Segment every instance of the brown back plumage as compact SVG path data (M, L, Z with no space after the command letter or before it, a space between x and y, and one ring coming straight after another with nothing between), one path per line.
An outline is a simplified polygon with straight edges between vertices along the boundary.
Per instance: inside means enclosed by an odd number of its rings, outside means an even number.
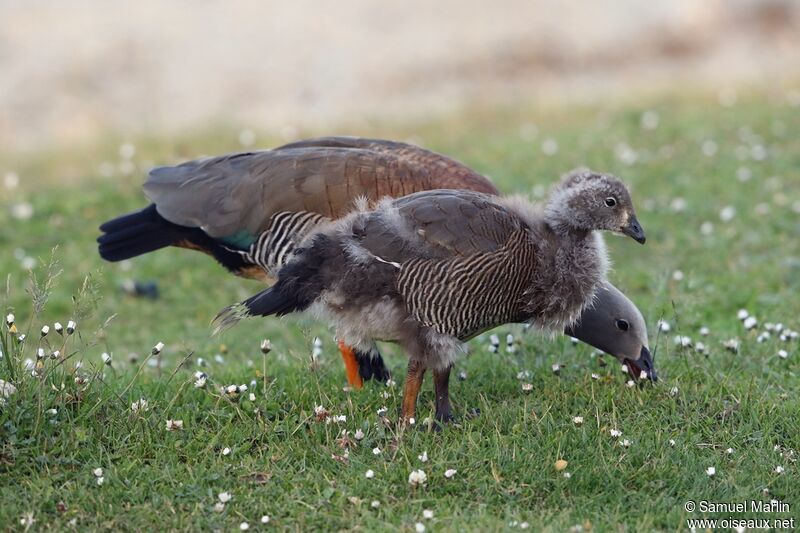
M269 228L272 217L277 213L306 211L330 218L338 218L353 209L355 199L362 196L374 201L386 196L399 197L418 191L442 188L461 188L498 195L497 189L484 177L453 159L404 143L380 140L343 137L328 137L292 143L272 150L235 154L192 161L173 167L161 167L153 170L144 186L145 193L156 206L159 214L171 222L184 226L199 227L213 238L225 238L243 231L257 235Z

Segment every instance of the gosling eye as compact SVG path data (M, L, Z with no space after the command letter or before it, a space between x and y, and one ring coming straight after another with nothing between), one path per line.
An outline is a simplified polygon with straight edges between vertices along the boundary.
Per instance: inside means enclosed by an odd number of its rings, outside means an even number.
M618 319L615 324L617 328L618 329L622 331L628 331L629 327L629 322L623 319Z
M617 200L613 197L607 197L605 200L605 205L610 208L614 208L617 204Z

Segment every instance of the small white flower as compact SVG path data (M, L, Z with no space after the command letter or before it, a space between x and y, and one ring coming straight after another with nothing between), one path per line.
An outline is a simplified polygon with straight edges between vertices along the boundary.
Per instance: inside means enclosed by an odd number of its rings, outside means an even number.
M354 438L357 440L361 440L363 439L365 435L363 431L361 429L357 429L354 434Z
M522 391L526 393L533 391L533 384L529 383L522 383L521 386Z
M263 524L267 524L270 522L270 518L268 515L264 515L260 518L260 522Z
M158 342L152 349L152 355L156 355L160 354L164 347L165 346L163 342Z
M733 448L730 448L730 447L726 449L726 453L729 455L733 454L734 452Z
M429 509L424 509L423 512L423 518L428 519L432 519L434 516L434 511Z
M779 465L777 466L776 466L774 471L775 471L776 474L783 474L785 471L784 467Z
M715 476L716 472L716 471L715 467L711 466L713 467L708 467L706 470L706 474L710 477L711 477Z
M419 455L418 454L418 459L423 463L428 461L428 456L427 451L423 451L423 453Z
M380 455L382 452L380 448L378 447L374 447L372 451L373 455Z
M392 388L396 386L397 382L392 379L388 379L386 382L386 387Z
M226 448L223 448L222 452L221 452L223 456L227 456L230 455L231 451L232 450L228 447L224 447Z
M243 531L249 530L250 527L248 522L243 522L239 524L239 529Z
M585 419L581 416L576 416L574 417L573 418L573 422L576 426L580 426L583 424L584 420Z
M669 445L672 447L674 447L676 443L677 442L673 439L670 439L669 441Z
M561 369L561 365L557 363L551 366L552 372L557 374L559 373Z
M60 358L60 354L61 355L59 350L55 350L50 354L50 358L54 360L56 360Z
M104 473L103 469L99 467L97 468L95 468L92 472L95 477L103 477Z
M269 353L272 349L271 343L269 339L265 339L261 341L260 348L263 354L265 354Z
M700 328L699 333L702 336L707 336L710 334L710 330L709 328L704 326Z
M234 395L239 393L239 386L235 385L230 385L225 388L225 392L229 395Z
M375 473L373 470L369 469L365 472L365 476L367 479L371 479L374 478L375 474Z
M382 417L386 415L388 411L388 408L384 406L384 407L379 408L377 411L377 415L380 417Z
M6 323L9 327L13 324L15 323L15 315L11 313L10 313L6 315Z
M739 350L740 344L738 339L734 338L733 338L723 342L723 346L728 350L736 354Z
M600 376L598 374L594 373L591 374L591 379L594 380L599 380L600 378Z
M9 398L12 394L16 393L17 389L14 385L0 378L0 399Z
M169 431L175 431L182 430L183 428L183 420L176 420L168 419L166 422L166 430Z
M58 334L63 335L63 327L61 323L59 322L55 322L54 325L54 329Z
M425 472L421 470L415 470L410 473L408 479L409 484L413 487L421 486L426 484L427 480L427 476Z
M36 354L37 360L41 360L45 358L46 355L45 352L44 348L39 347L37 350Z
M744 321L746 319L750 316L749 312L745 309L740 309L737 313L737 317L740 321Z
M620 446L624 447L625 448L629 448L631 445L631 441L627 440L629 439L626 439L619 441Z
M419 522L418 522L414 525L416 533L424 533L426 529L425 525L423 523Z
M735 207L731 206L726 206L720 211L719 216L720 220L724 222L728 222L732 220L736 215L736 211Z
M96 483L98 486L102 486L104 483L104 477L101 476L96 478Z
M447 479L451 479L452 478L457 474L457 470L455 469L447 469L444 474Z
M788 357L788 353L786 350L782 349L778 351L778 355L780 358L785 359Z
M664 333L668 333L671 329L671 325L667 321L663 320L659 320L657 325L660 331Z
M41 329L41 336L44 337L49 334L50 328L48 325L43 325Z
M621 364L621 371L624 373L629 373L629 368L627 364L623 364L622 366Z
M672 277L674 281L682 281L684 278L684 274L681 270L677 270L673 272Z
M69 319L66 329L67 334L70 335L75 331L77 326L75 322Z
M380 507L380 501L376 500L373 500L370 505L372 507L370 508L376 509Z
M670 389L670 395L674 397L678 395L679 394L679 390L677 386L675 386Z
M222 513L223 512L225 508L225 504L221 502L216 502L213 507L213 510L218 513Z
M56 416L58 413L57 409L53 408L50 408L45 411L47 415L52 416Z
M145 398L140 398L139 400L132 402L131 407L131 411L135 413L147 411L149 406L148 407L148 402Z
M101 359L104 364L107 365L111 365L112 359L111 355L105 352L104 351L101 355Z
M517 373L517 379L521 381L530 379L532 377L532 373L528 370L524 370Z
M629 380L626 382L626 386L629 388L633 388L635 386L635 382L633 380Z
M224 504L229 502L232 498L232 495L228 492L222 492L218 494L218 498L220 502Z
M707 349L706 345L702 342L697 342L695 346L695 349L700 353L707 354Z
M571 477L571 473L569 472L565 472L562 474L565 479L570 479Z
M206 373L198 371L194 376L195 377L194 386L196 388L203 388L206 386L208 377Z
M610 436L615 438L620 436L623 434L622 431L615 429L610 429L609 432Z
M530 526L531 525L527 522L522 522L519 524L519 528L522 529L528 529Z
M639 379L643 380L647 378L648 376L648 375L647 371L643 370L642 370L639 375Z
M754 329L757 325L757 320L755 317L751 316L746 318L743 322L745 329L749 330Z

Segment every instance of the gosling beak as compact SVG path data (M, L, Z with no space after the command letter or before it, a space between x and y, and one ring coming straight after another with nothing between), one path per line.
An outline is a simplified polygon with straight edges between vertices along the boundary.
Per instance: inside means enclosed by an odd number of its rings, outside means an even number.
M655 370L650 352L648 348L643 346L640 353L640 357L636 360L625 358L624 362L627 366L632 377L636 380L640 378L645 378L651 380L652 382L656 382L658 378ZM645 376L642 375L643 372Z
M626 235L629 236L641 244L645 244L646 238L644 231L641 225L637 219L635 215L631 215L628 221L628 224L621 229L621 232Z

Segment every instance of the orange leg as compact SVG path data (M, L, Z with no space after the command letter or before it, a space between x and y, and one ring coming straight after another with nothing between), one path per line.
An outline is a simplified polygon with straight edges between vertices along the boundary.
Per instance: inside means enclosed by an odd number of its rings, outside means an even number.
M359 364L357 360L353 349L342 341L338 341L338 346L345 365L348 383L357 389L361 389L363 386L363 380L359 373Z
M426 368L421 362L413 360L409 360L408 371L405 386L402 405L401 418L406 422L415 417L415 410L418 394L420 390Z

